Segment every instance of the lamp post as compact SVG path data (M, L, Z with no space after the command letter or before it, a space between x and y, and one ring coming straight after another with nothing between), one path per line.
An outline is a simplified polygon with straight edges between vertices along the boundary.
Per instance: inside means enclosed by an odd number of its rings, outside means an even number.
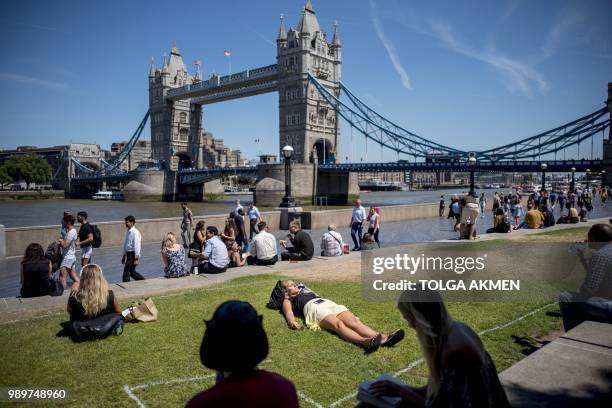
M468 160L468 164L470 169L470 188L469 195L473 197L476 195L474 185L474 176L475 166L477 161L475 157L474 156L470 156Z
M290 208L295 206L295 202L291 194L291 159L294 150L291 146L287 145L282 149L282 153L285 160L285 195L282 200L280 207Z
M589 183L590 169L586 169L586 191L588 191L589 187Z
M545 175L547 167L547 165L546 163L542 163L541 165L542 175L542 186L541 191L545 190Z
M605 187L605 180L606 170L602 170L601 173L601 189L603 190Z
M569 170L571 170L571 178L570 187L569 189L570 193L574 192L575 188L575 173L576 169L577 168L573 167Z

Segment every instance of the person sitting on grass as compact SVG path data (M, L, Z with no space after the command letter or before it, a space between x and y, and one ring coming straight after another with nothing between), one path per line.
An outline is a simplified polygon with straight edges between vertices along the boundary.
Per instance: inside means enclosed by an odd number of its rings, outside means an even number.
M388 380L377 381L370 386L370 392L378 396L401 397L401 406L420 407L479 407L510 408L504 389L499 380L495 366L489 354L484 347L478 335L466 324L452 319L445 306L439 293L435 291L405 291L400 297L398 308L410 327L414 329L429 370L429 379L427 385L423 387L397 384Z
M368 233L365 233L363 237L362 250L373 250L379 248L378 244L375 241L372 235Z
M229 261L229 266L230 268L241 267L246 265L246 258L243 259L240 252L240 248L239 248L237 243L233 241L231 248L229 248L228 252L230 263Z
M297 220L289 222L289 228L290 234L287 235L292 245L292 247L287 248L285 241L281 240L280 244L283 249L281 253L281 260L306 261L312 259L314 252L314 247L312 239L309 234L301 229L301 223Z
M578 257L588 272L585 279L577 292L562 292L559 296L559 304L563 319L563 325L566 332L586 320L590 320L607 323L612 323L612 226L607 224L595 224L589 230L586 241L589 248L578 249ZM594 250L588 262L585 253Z
M497 208L495 215L494 222L494 226L486 231L487 234L494 233L507 233L511 231L510 225L502 208Z
M21 279L21 288L20 293L23 298L49 295L54 296L60 296L63 292L63 288L60 282L52 277L52 265L50 260L45 257L45 253L41 245L37 243L30 243L26 249L21 264L21 269L20 273Z
M167 278L176 278L190 275L185 263L185 252L182 246L177 243L175 235L170 231L166 236L162 243L162 247L160 251L164 267L164 276Z
M295 408L299 407L296 389L292 382L278 374L257 368L258 364L262 362L268 354L269 348L268 338L262 324L262 316L247 302L233 300L222 303L216 310L211 320L205 321L206 327L200 349L200 361L205 367L217 371L217 383L212 387L197 394L186 404L186 408L207 407L282 407Z
M203 252L198 255L200 262L198 265L199 274L203 274L207 273L211 274L222 273L226 271L230 261L227 247L219 237L217 228L213 226L208 226L206 229L206 243Z
M337 334L344 340L362 347L368 352L376 351L380 346L392 347L404 338L404 332L401 328L388 335L382 335L366 325L343 305L339 305L332 301L321 297L304 287L300 288L291 280L286 280L281 282L284 293L284 299L282 305L282 311L290 328L298 331L301 327L295 316L303 317L308 328L312 330L324 329Z
M274 265L278 260L276 240L275 236L269 233L268 226L266 222L263 221L258 223L257 227L259 231L252 241L249 249L249 253L246 259L249 265Z
M96 264L87 264L81 271L81 278L77 288L72 290L69 297L67 309L71 322L76 321L90 320L100 316L113 313L120 314L122 311L112 290L109 289L109 285L104 277L102 269Z

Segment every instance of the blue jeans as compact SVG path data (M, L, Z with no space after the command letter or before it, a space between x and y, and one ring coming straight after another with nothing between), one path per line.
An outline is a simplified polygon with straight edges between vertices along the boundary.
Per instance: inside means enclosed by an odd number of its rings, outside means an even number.
M568 292L564 292L559 295L559 304L562 314L564 330L567 332L581 323L588 320L605 323L612 323L612 300L598 297L592 297L585 301L581 302L577 301L573 301L575 295Z
M363 224L359 222L353 222L351 226L351 236L354 244L354 248L359 249L361 248L362 240L362 230Z

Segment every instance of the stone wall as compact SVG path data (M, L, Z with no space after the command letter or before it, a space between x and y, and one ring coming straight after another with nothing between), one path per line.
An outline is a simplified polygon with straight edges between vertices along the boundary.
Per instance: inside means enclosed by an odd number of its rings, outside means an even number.
M298 205L312 205L314 191L313 187L313 183L315 168L313 164L303 164L295 163L291 165L291 180L292 196L295 198ZM284 187L285 175L284 164L266 164L257 166L257 179L262 180L266 178L270 178L282 182ZM275 201L276 205L280 204L280 199L277 202L278 194L278 187L274 185L274 190L268 192L263 186L257 188L256 195L257 205L263 206L262 202L265 203ZM284 189L283 192L280 198L284 196Z
M1 255L4 247L6 256L22 256L27 244L34 242L40 243L45 248L52 242L59 238L60 228L58 224L57 226L43 226L12 228L6 228L4 233L5 237L5 245L0 250ZM172 232L179 236L182 217L169 218L136 220L136 228L141 232L143 242L160 242L167 232ZM122 246L124 241L126 229L123 221L115 221L111 222L100 222L95 224L100 228L103 241L103 247ZM207 226L215 226L222 232L224 228L224 222L227 216L224 214L199 217L194 217L194 221L205 220ZM269 223L273 228L277 228L280 223L280 212L276 211L262 212L262 219ZM2 245L2 239L0 235L0 245Z

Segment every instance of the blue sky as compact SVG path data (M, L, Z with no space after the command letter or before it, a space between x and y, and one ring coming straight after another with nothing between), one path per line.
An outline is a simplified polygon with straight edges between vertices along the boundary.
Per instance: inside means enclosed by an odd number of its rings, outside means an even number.
M397 0L313 1L321 25L331 39L333 22L337 19L343 50L343 82L370 106L402 126L435 141L466 150L478 150L508 143L563 124L602 107L607 95L607 83L612 81L612 3L608 0L561 1L403 1ZM3 46L0 70L0 85L3 97L0 106L0 148L12 148L18 145L48 146L73 142L97 142L107 149L111 142L128 139L148 108L147 75L151 55L159 63L175 42L190 70L194 60L202 59L204 78L214 70L226 74L229 64L222 51L231 50L232 72L275 63L275 41L280 13L285 13L287 27L297 25L304 2L300 0L203 2L119 1L91 2L57 0L52 2L24 0L0 3L0 34ZM278 152L278 101L275 93L205 106L203 125L233 148L239 148L249 156ZM350 127L343 123L341 155L355 161L395 160L396 156L368 143L367 159L363 139L354 132L352 148ZM595 139L595 156L601 156L601 135ZM581 156L590 155L590 145L581 147Z

